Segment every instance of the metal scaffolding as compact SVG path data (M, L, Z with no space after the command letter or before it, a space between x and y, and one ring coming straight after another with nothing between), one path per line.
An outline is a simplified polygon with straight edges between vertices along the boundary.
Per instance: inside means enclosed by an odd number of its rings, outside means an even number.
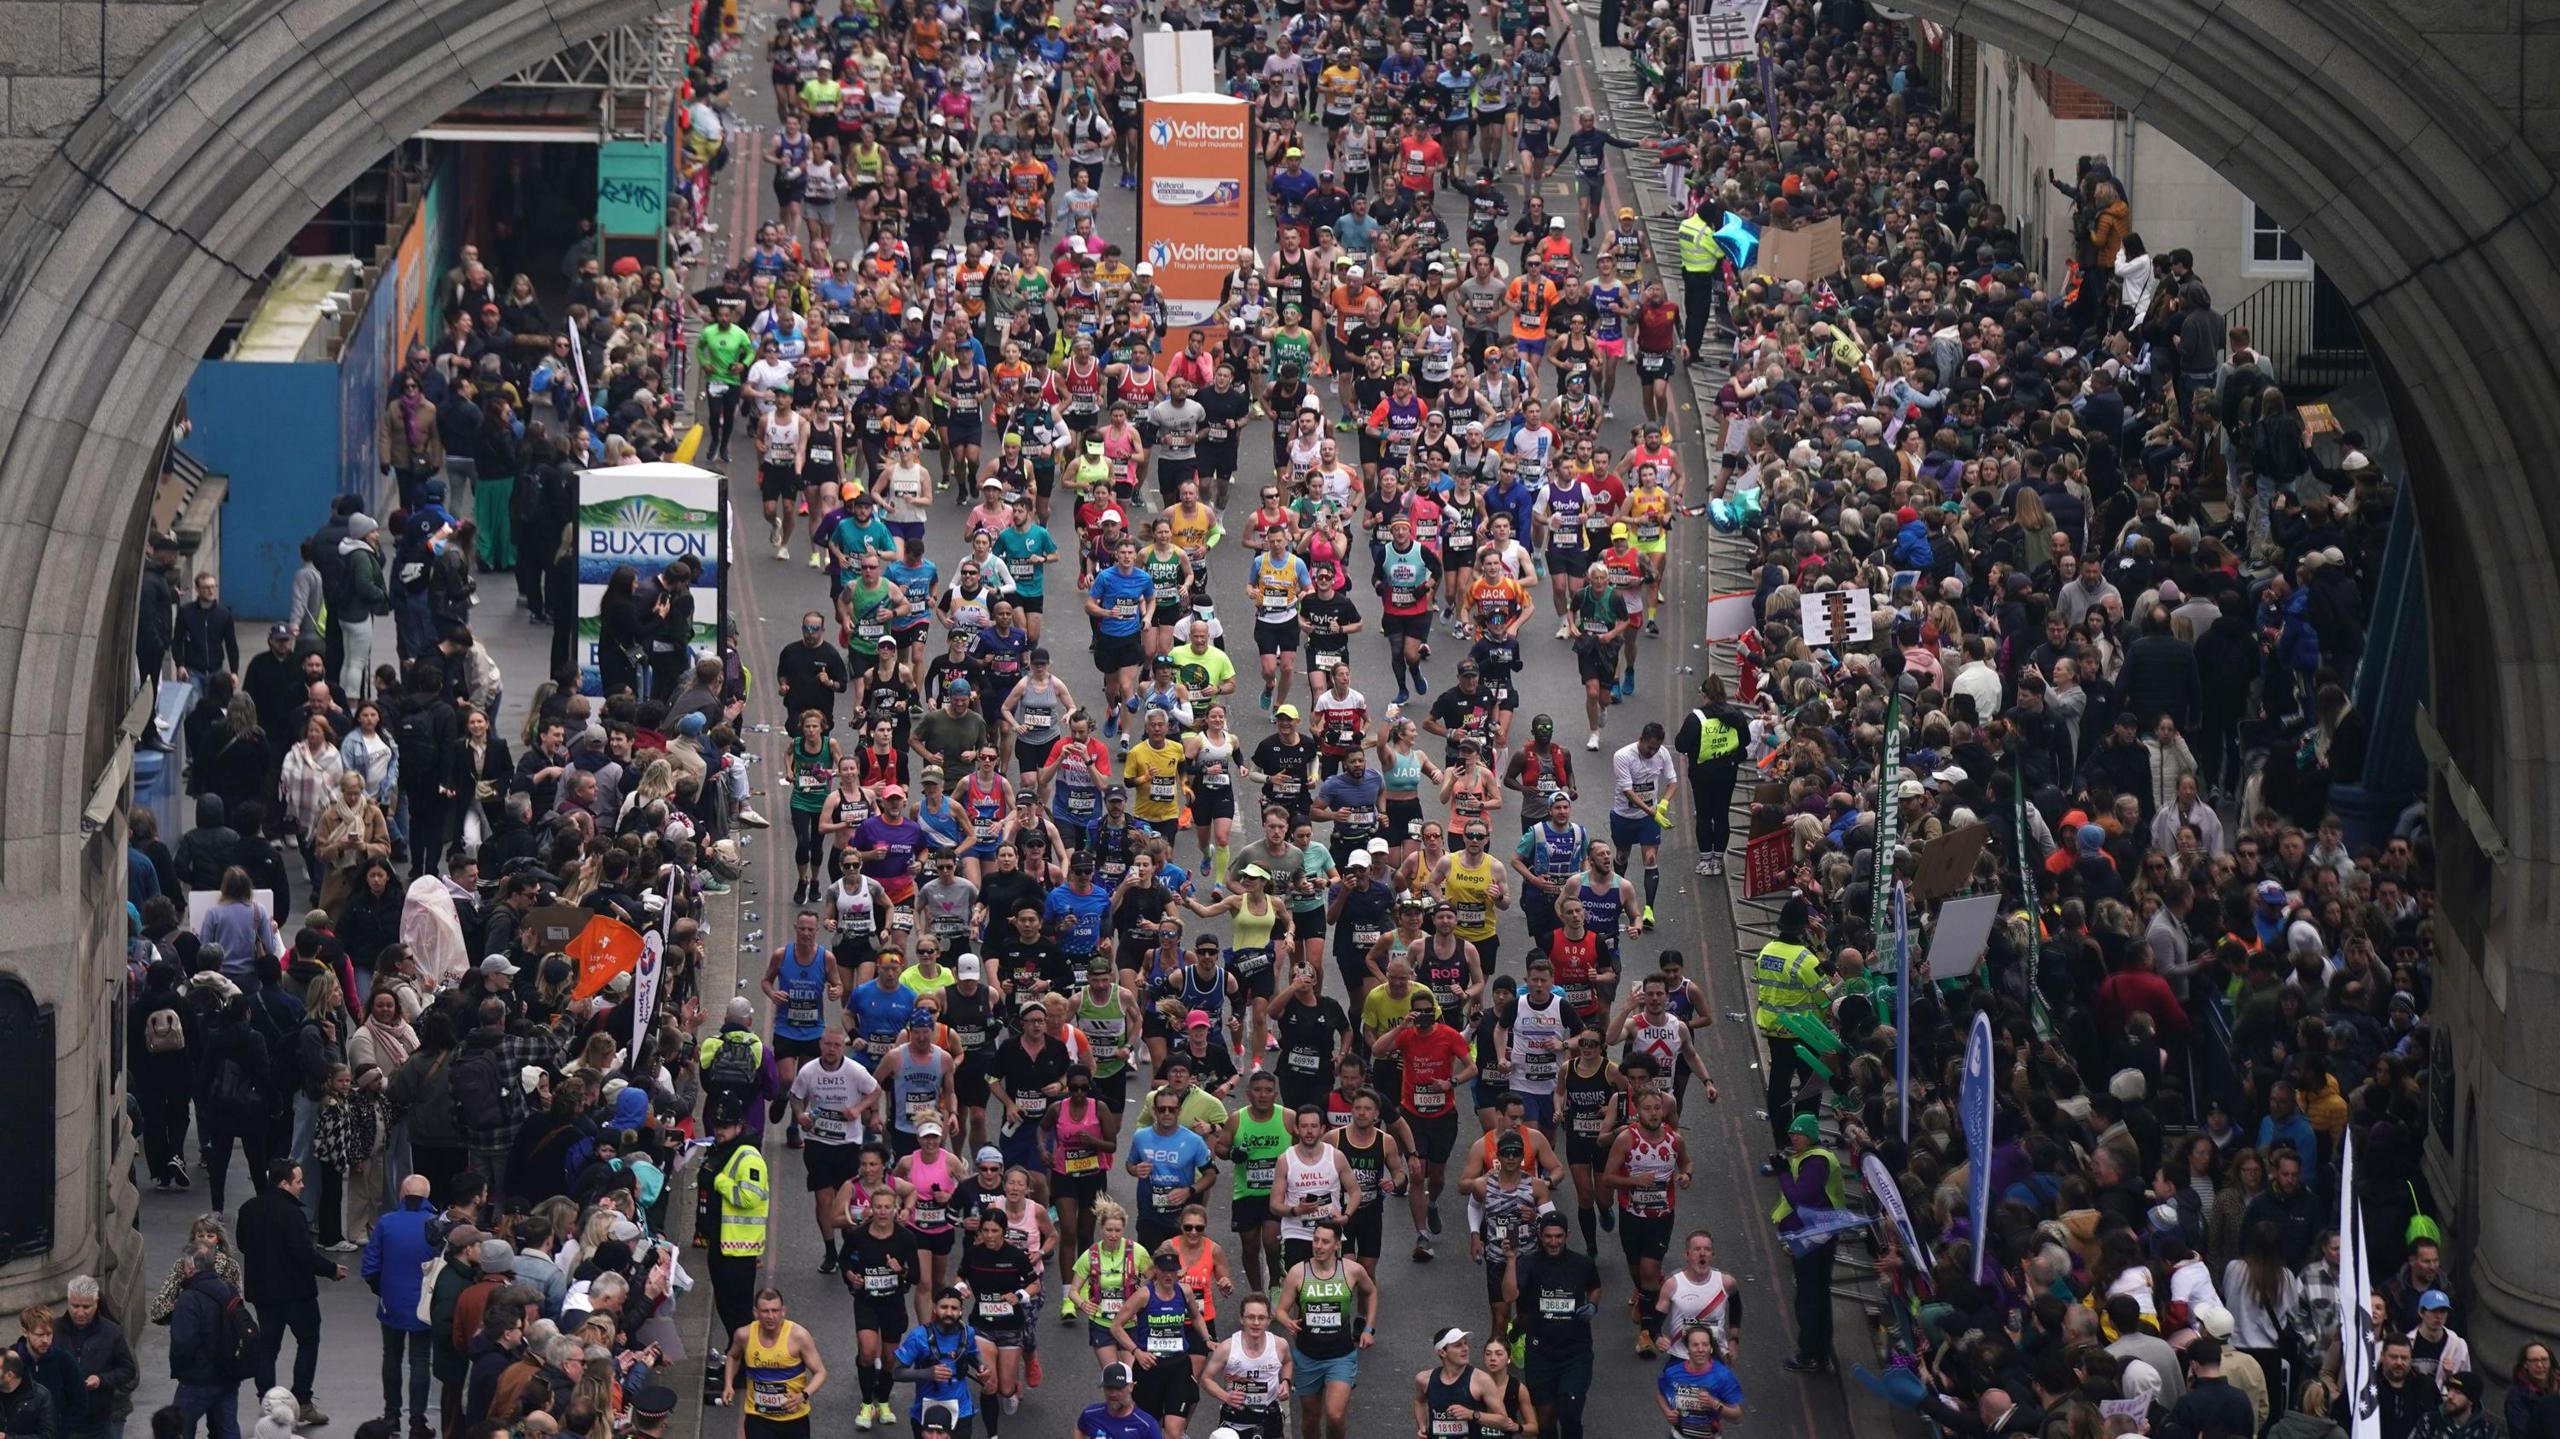
M648 140L665 135L671 107L685 71L689 42L682 10L664 11L642 24L621 27L545 58L501 81L498 90L551 92L576 91L597 94L600 129L604 138Z

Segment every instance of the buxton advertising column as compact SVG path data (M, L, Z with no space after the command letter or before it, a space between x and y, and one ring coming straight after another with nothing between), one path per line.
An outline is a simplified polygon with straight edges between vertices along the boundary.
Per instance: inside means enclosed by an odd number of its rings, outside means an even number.
M1152 98L1144 103L1145 146L1139 222L1140 258L1152 266L1156 287L1165 295L1165 348L1178 353L1193 328L1210 327L1212 348L1223 338L1223 327L1211 325L1225 281L1240 261L1251 257L1253 184L1250 160L1249 111L1246 101L1218 95L1193 93Z
M660 462L581 471L577 544L581 685L587 694L605 694L603 656L599 653L605 596L618 570L631 568L644 602L656 593L658 577L668 564L682 556L701 568L691 590L693 613L688 648L693 656L717 652L724 602L727 550L723 476L687 465ZM651 670L675 671L677 662L651 653L654 637L636 653L625 651L615 668L646 697Z

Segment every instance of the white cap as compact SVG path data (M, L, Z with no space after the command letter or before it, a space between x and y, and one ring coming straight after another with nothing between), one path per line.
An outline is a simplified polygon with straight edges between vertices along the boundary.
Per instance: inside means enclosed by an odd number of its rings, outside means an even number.
M1367 842L1366 850L1375 855L1384 855L1390 852L1392 847L1387 840L1382 837L1374 837Z
M962 980L975 980L980 978L983 971L981 958L975 954L964 954L959 956L954 966L956 977Z
M1150 261L1142 261L1135 267L1134 275L1152 276L1155 272L1155 268Z
M1353 851L1346 861L1347 867L1356 868L1368 868L1373 860L1370 852L1365 849Z
M1433 1346L1435 1351L1449 1347L1450 1345L1466 1341L1471 1336L1464 1329L1453 1326L1442 1330L1435 1339Z

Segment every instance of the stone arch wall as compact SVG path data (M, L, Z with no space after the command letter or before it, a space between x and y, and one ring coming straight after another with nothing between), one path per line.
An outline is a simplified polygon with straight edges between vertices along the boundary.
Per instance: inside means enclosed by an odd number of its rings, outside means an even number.
M645 0L211 0L164 34L74 126L0 216L0 570L11 593L0 609L0 970L18 975L61 1016L56 1056L64 1071L105 1081L60 1085L56 1239L51 1255L0 1267L0 1306L59 1297L61 1280L86 1268L103 1270L123 1298L140 1292L131 1264L130 1187L115 1160L131 1150L110 1065L121 971L122 822L85 837L79 820L107 735L122 718L131 671L132 597L148 497L146 462L204 346L259 272L317 209L418 128L528 62L653 13Z
M2560 785L2544 740L2560 707L2560 660L2545 652L2560 629L2560 502L2545 504L2525 466L2560 452L2560 206L2550 162L2560 150L2560 5L2530 0L1900 0L1911 10L2091 83L2224 171L2302 237L2357 310L2412 439L2436 635L2445 637L2432 711L2463 777L2485 800L2502 842L2471 951L2441 975L2445 1019L2463 1033L2465 1090L2487 1097L2494 1151L2482 1155L2472 1336L2498 1353L2514 1332L2555 1327L2560 1224L2560 1141L2538 1126L2542 1095L2560 1096L2560 1053L2523 1028L2560 990L2560 952L2551 939ZM61 1010L63 1063L104 1064L115 927L81 892L111 874L119 830L83 846L84 746L118 719L99 674L126 661L146 458L204 343L261 267L309 213L408 133L532 55L593 36L646 13L639 0L215 0L165 34L48 157L0 229L0 566L15 594L0 616L0 964ZM91 1195L108 1188L98 1103L67 1117L94 1127L61 1147L66 1215L52 1260L0 1270L0 1303L93 1262L104 1241Z
M2439 1217L2477 1215L2476 1233L2450 1233L2449 1259L2464 1276L2464 1331L2497 1375L2520 1340L2560 1329L2560 1132L2540 1122L2560 1093L2560 1051L2532 1029L2560 992L2560 951L2553 945L2560 851L2560 649L2560 503L2541 467L2560 446L2560 181L2559 6L2548 0L2491 0L2471 8L2398 0L1899 0L1896 4L2092 85L2221 171L2295 233L2354 307L2407 440L2437 649L2428 708L2460 777L2483 802L2495 834L2482 834L2457 813L2443 774L2433 784L2433 826L2478 904L2438 929L2435 1020L2455 1033L2462 1105L2482 1101L2486 1130L2455 1154L2440 1135L2428 1154ZM2418 744L2413 734L2375 734L2374 744Z

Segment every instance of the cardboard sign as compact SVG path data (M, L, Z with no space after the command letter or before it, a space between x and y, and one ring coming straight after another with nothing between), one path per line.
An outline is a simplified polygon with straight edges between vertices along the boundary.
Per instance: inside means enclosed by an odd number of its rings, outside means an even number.
M1940 909L1926 960L1931 981L1947 981L1971 976L1981 965L1989 935L1999 916L2000 896L1994 892L1951 899Z
M1781 827L1755 837L1747 843L1745 861L1745 899L1754 899L1785 892L1791 885L1793 830Z
M1806 644L1818 648L1873 642L1873 593L1864 586L1803 594L1800 607L1801 634Z
M1913 900L1924 904L1965 889L1990 835L1987 824L1976 823L1946 833L1917 849L1908 879Z
M576 905L555 904L537 908L527 913L519 928L521 947L537 954L566 951L569 943L577 937L594 914Z
M1843 268L1843 244L1840 220L1824 219L1793 229L1763 228L1757 272L1785 280L1795 280L1810 285L1838 274Z

